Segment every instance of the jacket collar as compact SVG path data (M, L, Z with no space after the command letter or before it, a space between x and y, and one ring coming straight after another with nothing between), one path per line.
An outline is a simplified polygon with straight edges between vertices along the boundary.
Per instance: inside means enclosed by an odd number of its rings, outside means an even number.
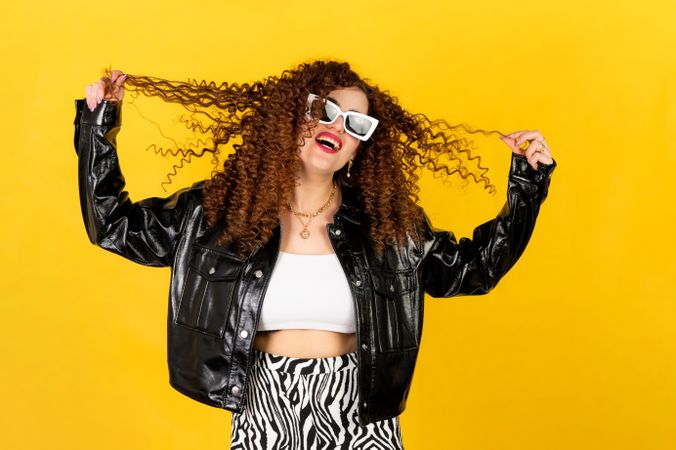
M341 205L335 214L335 215L345 219L358 225L362 224L363 217L364 215L361 200L360 202L359 192L357 188L342 181L341 186L342 201Z

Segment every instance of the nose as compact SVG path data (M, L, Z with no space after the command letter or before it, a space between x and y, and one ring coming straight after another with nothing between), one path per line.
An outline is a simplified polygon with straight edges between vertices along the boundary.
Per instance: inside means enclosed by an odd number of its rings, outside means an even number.
M342 116L338 116L335 121L328 125L329 127L341 132L344 130L344 121L343 123L344 118Z

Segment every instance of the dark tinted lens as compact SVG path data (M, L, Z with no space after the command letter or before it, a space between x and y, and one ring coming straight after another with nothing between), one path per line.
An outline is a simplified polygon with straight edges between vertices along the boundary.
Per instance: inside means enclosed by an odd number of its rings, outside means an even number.
M327 100L325 103L323 110L323 114L320 120L324 121L329 122L333 121L337 116L341 110L335 104Z
M351 131L362 136L366 135L372 126L370 121L362 117L351 114L348 114L346 125L347 128Z

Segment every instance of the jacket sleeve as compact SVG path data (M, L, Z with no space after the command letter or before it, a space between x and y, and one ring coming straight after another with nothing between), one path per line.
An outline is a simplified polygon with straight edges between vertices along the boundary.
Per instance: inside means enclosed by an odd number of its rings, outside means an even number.
M424 290L432 297L444 297L485 294L492 290L523 253L533 231L539 210L547 195L552 173L557 164L555 160L549 165L539 163L537 171L529 165L526 157L512 153L512 157L508 183L507 200L497 217L474 228L472 240L464 237L458 242L452 232L435 229L425 214L423 246L422 274Z
M125 179L121 172L116 149L116 136L120 129L121 103L104 100L91 112L83 98L76 101L76 108L74 144L78 159L78 178L81 209L87 234L92 243L142 265L160 267L172 265L177 242L190 207L189 194L200 182L179 190L165 198L154 197L132 202L125 188Z

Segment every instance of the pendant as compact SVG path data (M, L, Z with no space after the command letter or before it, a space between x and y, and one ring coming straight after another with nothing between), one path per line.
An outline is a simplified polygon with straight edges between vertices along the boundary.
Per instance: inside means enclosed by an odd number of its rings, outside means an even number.
M304 239L308 239L310 235L310 231L306 228L305 228L300 232L300 236Z

